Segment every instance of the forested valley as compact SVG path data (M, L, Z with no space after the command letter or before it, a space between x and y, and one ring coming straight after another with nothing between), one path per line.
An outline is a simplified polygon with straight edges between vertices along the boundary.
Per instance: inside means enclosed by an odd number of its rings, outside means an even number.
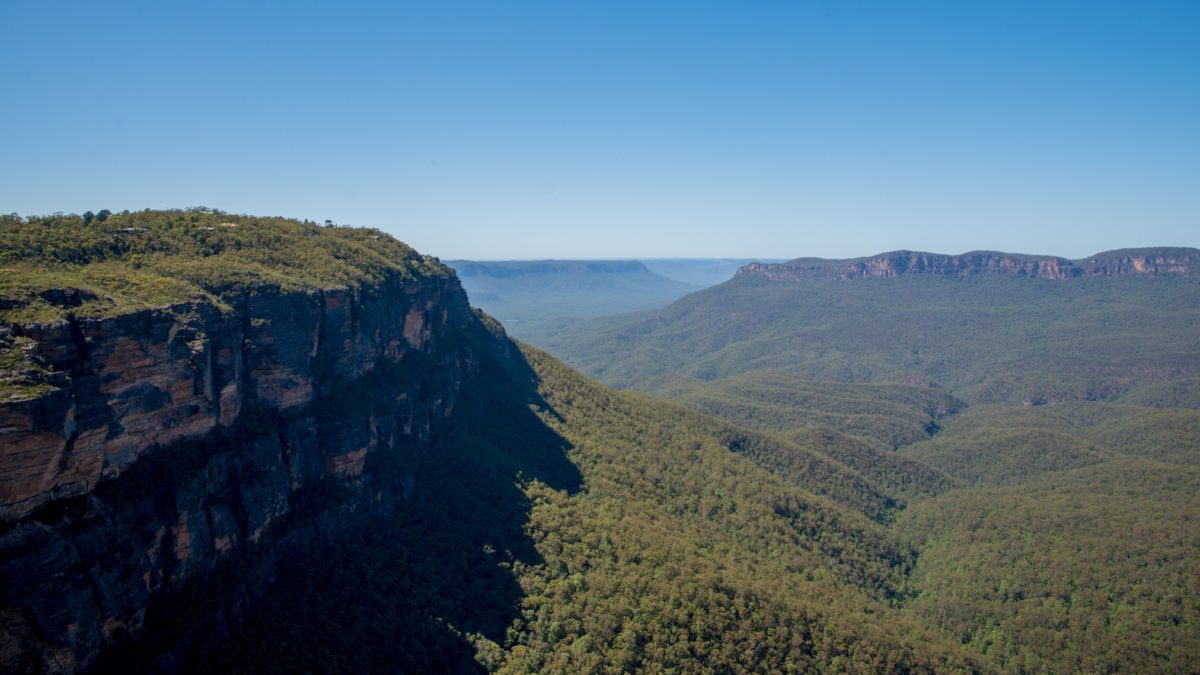
M452 270L380 232L199 209L0 220L6 329L0 336L7 428L2 545L5 668L38 673L68 660L98 672L1126 672L1187 672L1200 662L1200 387L1200 281L1178 264L1165 274L1031 278L1007 274L811 279L793 269L750 265L730 281L650 312L574 322L540 348L514 341L498 321L470 306ZM1120 252L1111 268L1132 257L1160 261L1179 252Z

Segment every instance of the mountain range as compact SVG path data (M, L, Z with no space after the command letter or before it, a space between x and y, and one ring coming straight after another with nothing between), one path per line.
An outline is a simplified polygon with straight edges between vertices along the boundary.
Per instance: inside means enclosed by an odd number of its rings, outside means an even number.
M972 401L1042 403L1073 399L1121 399L1136 402L1174 401L1193 406L1200 393L1200 369L1194 337L1200 325L1197 249L1135 249L1094 256L1092 268L1048 257L995 254L944 255L899 253L848 261L799 260L777 265L749 264L727 283L692 294L656 312L577 323L538 343L585 372L609 383L655 391L684 380L704 382L757 370L779 370L823 381L939 384Z
M681 259L616 260L573 260L485 261L451 260L445 263L455 270L472 302L500 320L513 335L536 342L576 320L662 307L696 290L728 280L743 265L755 261L748 259Z
M535 332L538 326L556 320L595 317L663 306L700 288L658 275L638 261L559 260L486 262L455 260L446 262L457 273L472 302L497 318L510 330L519 335Z

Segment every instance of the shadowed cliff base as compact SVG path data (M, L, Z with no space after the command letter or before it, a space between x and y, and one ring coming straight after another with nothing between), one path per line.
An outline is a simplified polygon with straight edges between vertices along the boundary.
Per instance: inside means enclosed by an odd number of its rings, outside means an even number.
M432 447L415 447L381 458L376 471L404 482L408 492L399 511L374 520L360 536L350 536L284 562L270 590L227 639L212 640L189 651L178 666L182 672L328 673L339 672L468 672L487 669L489 655L501 658L506 631L516 618L522 593L512 570L542 562L526 532L531 506L520 485L534 480L569 494L579 490L580 474L564 455L570 445L538 418L533 409L555 414L538 394L536 377L520 354L505 341L503 359L486 353L478 375L465 381L457 410Z

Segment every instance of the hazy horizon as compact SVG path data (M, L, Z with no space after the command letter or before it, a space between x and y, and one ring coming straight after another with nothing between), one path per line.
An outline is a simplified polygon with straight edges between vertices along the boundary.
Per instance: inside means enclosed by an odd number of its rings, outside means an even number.
M1123 246L1112 249L1096 250L1084 255L1076 256L1061 255L1054 252L987 249L973 249L961 251L933 250L921 250L913 248L902 248L837 258L809 255L786 256L666 256L596 257L568 257L504 258L473 258L436 256L445 261L457 261L487 263L520 262L615 262L638 261L734 261L741 260L764 261L786 261L808 258L836 260L851 260L901 252L956 256L978 253L996 253L1014 255L1033 255L1054 256L1071 260L1083 260L1097 254L1111 251L1150 248L1200 248L1193 246L1177 246L1169 243L1144 246Z
M977 253L997 253L1015 255L1030 255L1051 256L1079 261L1097 254L1112 251L1151 248L1200 248L1200 245L1181 244L1170 242L1160 242L1141 245L1120 245L1109 248L1098 249L1079 255L1068 255L1055 251L1020 250L1009 248L971 248L963 250L925 249L913 247L903 247L838 256L803 253L796 255L679 255L665 254L598 256L572 255L492 257L448 256L414 246L420 253L433 256L444 261L461 261L485 263L520 262L585 262L664 261L777 261L782 262L806 258L836 260L849 260L873 257L898 252L908 252L956 256ZM412 245L403 235L370 223L344 224L338 222L337 226L377 228L388 232L407 244ZM320 222L314 219L285 215L241 212L235 215L262 217L281 217ZM66 211L21 213L6 211L0 207L0 213L13 213L22 217L41 217ZM166 210L181 209L176 206L164 206ZM128 209L129 212L155 209ZM207 207L200 208L223 210L216 207Z

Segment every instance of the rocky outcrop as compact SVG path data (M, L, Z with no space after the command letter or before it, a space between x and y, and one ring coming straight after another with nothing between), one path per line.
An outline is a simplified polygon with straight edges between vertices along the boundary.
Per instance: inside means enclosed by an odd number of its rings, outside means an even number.
M409 479L372 470L401 452L420 451L454 408L459 388L477 361L465 337L482 330L454 276L408 279L397 277L382 285L287 294L268 287L226 298L230 307L191 303L103 318L11 327L13 333L36 344L31 357L50 374L51 389L34 398L0 403L0 671L68 672L93 666L106 648L170 622L155 616L155 604L234 559L253 560L252 569L267 569L263 562L347 528L367 512L392 510L412 487Z
M777 264L753 263L740 268L737 275L756 276L775 281L797 281L811 279L891 278L924 276L950 278L965 278L985 276L1059 280L1087 276L1160 276L1165 275L1200 276L1200 250L1184 248L1159 248L1155 249L1129 249L1103 253L1078 261L1050 256L1023 255L984 251L952 255L907 251L890 252L866 258L843 260L803 258Z
M1104 252L1075 262L1089 276L1200 276L1200 250L1192 248L1147 248L1145 249L1126 249Z

